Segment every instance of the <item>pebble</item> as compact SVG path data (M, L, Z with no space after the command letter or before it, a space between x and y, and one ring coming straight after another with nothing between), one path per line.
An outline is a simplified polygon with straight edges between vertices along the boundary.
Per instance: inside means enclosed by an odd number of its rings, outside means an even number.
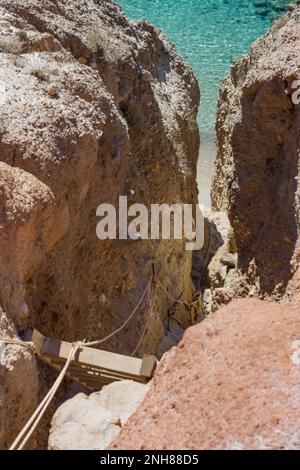
M58 92L58 90L56 86L54 85L49 85L47 89L47 94L52 97L53 97L57 96Z

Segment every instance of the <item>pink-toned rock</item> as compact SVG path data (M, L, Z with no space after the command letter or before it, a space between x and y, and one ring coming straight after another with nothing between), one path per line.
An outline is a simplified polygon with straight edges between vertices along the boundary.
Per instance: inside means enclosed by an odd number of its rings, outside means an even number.
M289 288L288 292L292 297L293 301L299 304L300 304L300 267L296 272L292 280L289 285Z
M197 199L196 170L199 151L199 134L196 120L199 101L199 88L193 73L184 63L164 34L145 21L135 22L129 21L114 1L72 0L67 2L47 0L0 0L0 102L1 112L0 135L0 312L11 328L10 337L14 338L28 326L34 326L47 336L72 341L83 338L98 339L120 327L140 300L151 275L153 262L171 296L192 300L194 293L190 277L192 253L184 250L185 240L139 242L131 240L99 240L96 230L98 224L97 207L104 203L111 203L118 209L119 196L128 195L130 205L138 202L150 207L153 202L192 203ZM38 389L36 359L21 348L2 344L0 354L0 448L7 448L31 414L38 401L52 385L53 379L48 369L41 369ZM155 353L164 333L164 323L172 303L162 290L157 289L153 301L143 303L123 334L113 336L105 345L107 349L129 355L139 346L137 354ZM44 430L59 400L51 402L48 414L35 435L38 448L46 442ZM191 316L187 309L176 310L176 319L184 326L189 325ZM138 344L146 321L148 326L142 342ZM8 334L0 323L0 337Z
M299 240L299 203L300 199L299 156L299 136L300 108L294 96L295 87L299 80L300 26L300 6L296 5L294 9L273 24L268 33L253 44L249 53L232 67L230 74L221 85L216 125L217 133L217 154L212 192L212 206L214 211L227 211L231 225L238 254L238 266L243 274L248 274L248 284L252 286L257 295L268 295L279 300L286 292L287 286L299 266L299 251L295 248Z
M56 97L58 93L58 89L57 87L53 85L49 85L47 89L47 94L51 97Z
M300 365L297 347L300 339L300 308L255 300L238 300L223 308L199 325L188 330L179 346L166 355L159 367L151 389L144 402L124 427L119 436L111 443L110 448L117 449L300 449Z

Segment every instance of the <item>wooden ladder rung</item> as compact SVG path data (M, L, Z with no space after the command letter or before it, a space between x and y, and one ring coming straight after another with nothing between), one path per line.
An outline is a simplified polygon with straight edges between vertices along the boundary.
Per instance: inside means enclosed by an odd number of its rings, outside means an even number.
M120 372L113 371L106 369L93 368L89 368L85 365L80 365L80 363L71 363L68 370L73 372L83 375L99 377L104 376L111 377L115 377L116 379L145 381L145 377L131 374L127 374ZM49 362L56 367L62 368L65 361L61 361L56 359L49 358Z
M76 354L75 359L70 365L66 374L69 378L85 386L93 391L98 390L104 385L114 381L127 380L133 380L142 383L146 383L152 378L156 365L156 359L154 356L146 355L141 359L131 357L91 348L83 347ZM73 344L44 337L38 330L34 330L29 334L27 331L27 340L34 343L40 360L44 362L57 371L61 371L71 351L72 345Z

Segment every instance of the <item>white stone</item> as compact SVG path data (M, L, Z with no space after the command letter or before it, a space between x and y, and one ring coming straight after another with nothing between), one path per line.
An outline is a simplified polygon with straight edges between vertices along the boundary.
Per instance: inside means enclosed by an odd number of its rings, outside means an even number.
M119 381L103 387L101 391L91 394L90 396L80 393L60 406L56 412L52 420L50 434L48 444L48 449L53 450L103 450L107 447L114 437L118 435L122 427L137 408L144 398L148 390L149 386L132 381Z

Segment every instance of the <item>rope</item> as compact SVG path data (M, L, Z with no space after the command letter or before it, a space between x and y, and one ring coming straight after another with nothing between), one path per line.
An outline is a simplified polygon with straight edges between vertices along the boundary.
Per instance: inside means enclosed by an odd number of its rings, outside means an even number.
M112 333L100 340L95 341L88 343L85 344L85 346L90 347L98 345L106 341L124 329L124 327L128 324L135 314L139 308L145 297L148 291L151 286L153 280L153 276L151 276L149 281L138 303L135 308L131 314L123 324L118 328L112 332Z
M54 397L63 380L71 362L72 362L77 351L84 346L89 347L103 343L122 330L126 326L136 313L150 288L154 277L152 275L138 303L131 314L122 325L104 338L100 340L88 343L84 342L86 341L74 343L64 366L56 380L51 388L31 417L25 425L9 449L10 450L22 450L34 432L41 420ZM26 347L29 347L30 343L26 343L19 340L4 340L3 338L2 342L6 342L9 344L19 344Z
M76 353L78 349L80 349L84 343L78 342L73 344L72 348L65 364L62 370L51 388L38 407L21 431L9 449L10 450L22 450L32 435L41 420L52 400L63 380L68 368Z
M171 296L157 276L152 275L149 280L145 289L138 303L128 318L121 326L105 337L99 340L87 343L84 341L79 341L73 344L69 355L64 366L53 385L48 392L31 417L20 432L11 446L8 450L22 450L34 432L41 420L60 386L71 363L75 356L76 352L84 346L89 347L95 346L103 343L124 329L137 312L146 295L150 290L153 281L156 283L150 305L150 312L141 336L139 341L131 356L134 356L138 350L144 338L150 321L153 307L157 285L159 286L170 300L175 303L191 307L199 303L199 298L191 303L175 299ZM35 351L34 343L24 342L20 340L5 338L0 340L0 342L19 345Z
M194 301L190 303L186 301L183 301L179 299L175 299L175 298L171 296L160 280L156 275L154 279L156 283L157 283L168 298L171 301L177 304L183 305L190 308L198 304L200 300L200 297L199 297Z
M132 351L131 357L135 356L144 338L148 328L150 321L152 315L154 302L156 290L157 286L155 284L153 294L150 305L150 311L141 336L136 347L133 352Z
M21 340L16 339L4 338L0 338L0 343L10 344L14 345L18 345L28 349L35 353L36 352L34 343L30 342L26 342Z

